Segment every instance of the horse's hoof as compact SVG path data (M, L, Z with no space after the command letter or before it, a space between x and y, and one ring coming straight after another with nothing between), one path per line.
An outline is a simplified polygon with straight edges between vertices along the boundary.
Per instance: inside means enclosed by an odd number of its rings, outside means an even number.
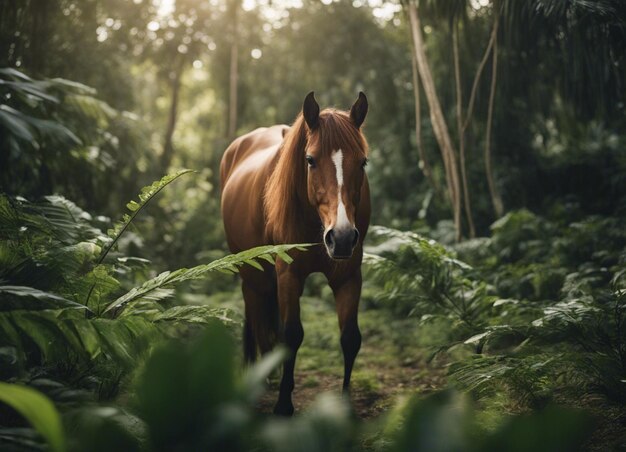
M289 417L294 415L294 407L292 403L291 402L287 403L283 403L281 404L280 402L275 405L273 412L276 415Z

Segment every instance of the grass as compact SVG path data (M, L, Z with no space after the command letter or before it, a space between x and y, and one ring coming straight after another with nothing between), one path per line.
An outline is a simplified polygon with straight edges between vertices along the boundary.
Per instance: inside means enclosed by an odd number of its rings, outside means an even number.
M375 308L364 296L360 305L359 320L362 337L362 346L356 361L352 376L352 398L356 413L360 418L370 418L381 414L392 406L399 398L417 393L428 393L446 386L444 362L435 360L428 362L432 347L436 342L435 337L439 334L436 326L418 327L415 318L399 318L385 308ZM298 352L295 373L296 386L292 397L297 411L302 411L311 404L321 392L341 392L343 377L343 356L340 345L338 324L332 294L322 275L311 275L300 301L302 321L305 333L303 343ZM217 296L195 295L185 301L230 308L243 315L243 300L239 289L235 288L230 294L222 293ZM277 398L280 373L274 373L270 381L270 388L261 400L260 410L270 413Z

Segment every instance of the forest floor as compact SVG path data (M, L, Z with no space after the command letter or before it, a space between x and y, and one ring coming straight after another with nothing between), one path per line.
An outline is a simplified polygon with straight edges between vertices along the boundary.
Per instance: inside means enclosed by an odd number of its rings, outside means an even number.
M441 333L436 327L418 326L418 319L394 314L388 309L371 307L363 299L359 315L359 322L362 335L362 345L353 370L351 388L352 406L357 417L361 419L373 419L383 415L401 399L416 394L424 395L447 387L447 361L445 357L429 359ZM305 336L297 356L293 397L296 414L305 412L322 393L329 392L337 395L341 394L343 374L343 357L340 345L338 324L331 294L318 294L301 297L301 315ZM553 401L558 404L587 411L594 420L595 429L592 437L587 443L583 450L626 450L616 446L625 444L626 413L622 407L609 403L601 396L588 396L583 399L564 394L555 394ZM506 417L505 413L510 414L527 412L528 408L519 406L507 398L497 396L477 404L478 409L475 413L482 425L488 429L496 428ZM257 404L259 413L270 414L278 397L279 371L271 375L269 388ZM224 296L227 306L239 312L243 303L236 291Z
M428 361L429 350L414 345L418 342L417 320L413 318L396 319L387 310L375 309L361 309L359 320L362 337L362 346L356 361L351 382L352 403L357 417L364 419L373 418L388 410L398 398L418 393L425 394L444 387L446 383L444 363L436 361ZM340 345L338 324L333 304L315 297L301 297L301 315L305 334L304 341L297 355L293 401L296 413L304 411L320 393L329 392L340 394L343 380L343 357ZM270 413L278 395L278 376L271 379L270 387L259 403L260 412Z

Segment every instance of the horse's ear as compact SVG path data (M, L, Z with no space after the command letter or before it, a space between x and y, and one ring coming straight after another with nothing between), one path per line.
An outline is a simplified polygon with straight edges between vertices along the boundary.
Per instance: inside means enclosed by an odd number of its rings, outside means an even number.
M363 92L359 92L358 98L355 102L351 108L350 113L350 117L352 121L357 128L360 128L364 121L368 111L368 102L366 97Z
M315 129L319 123L319 115L320 109L318 104L315 99L313 90L306 97L304 101L302 110L304 118L308 126L311 130Z

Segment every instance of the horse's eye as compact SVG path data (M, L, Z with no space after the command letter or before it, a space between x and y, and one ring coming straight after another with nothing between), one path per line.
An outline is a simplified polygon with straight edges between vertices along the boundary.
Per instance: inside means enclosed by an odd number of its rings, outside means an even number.
M362 163L362 167L364 168L366 167L368 163L368 159L365 159Z
M309 166L309 167L314 168L315 166L315 159L310 155L306 155L306 160Z

